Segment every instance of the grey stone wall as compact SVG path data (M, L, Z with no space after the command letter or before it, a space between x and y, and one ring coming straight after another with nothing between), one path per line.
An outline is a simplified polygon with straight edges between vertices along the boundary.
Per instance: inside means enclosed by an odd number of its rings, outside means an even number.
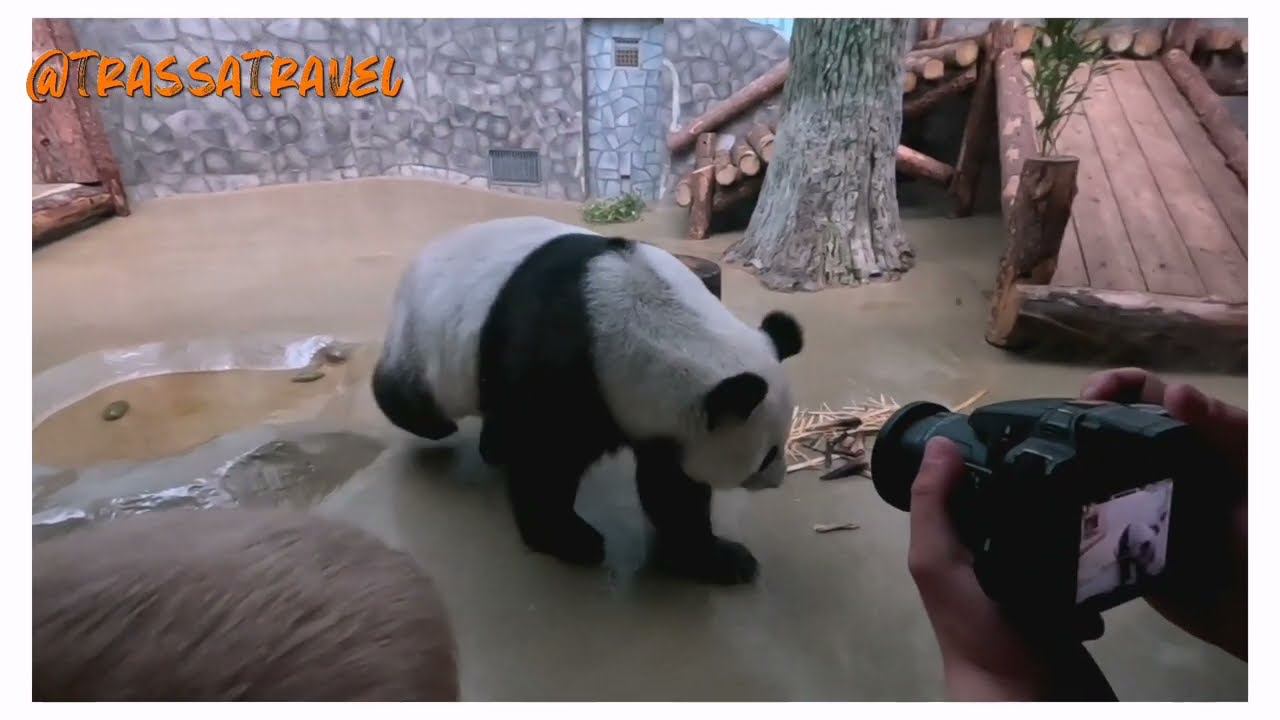
M542 182L539 186L493 186L523 194L572 199L583 198L583 80L582 25L580 20L328 20L84 19L73 22L82 45L129 61L141 54L154 61L173 54L182 68L201 54L210 56L214 73L224 57L262 48L303 61L304 57L395 56L395 76L405 81L399 96L302 98L286 90L282 98L251 98L246 67L242 97L195 97L185 92L171 98L127 97L117 89L101 102L103 119L133 199L291 182L389 175L423 176L488 187L488 152L492 147L539 150Z
M660 118L663 65L663 23L658 20L586 20L587 103L586 108L589 192L594 197L614 197L626 192L634 192L649 200L657 199L663 180L663 170L666 164L665 130ZM615 67L615 50L618 40L638 40L639 67Z
M678 101L672 113L672 79L670 70L663 73L663 117L669 129L685 125L788 57L789 41L773 28L740 19L666 19L664 43L665 57L676 68ZM722 145L744 135L753 123L777 121L781 99L780 94L717 130ZM668 192L693 166L692 149L670 158L666 188Z

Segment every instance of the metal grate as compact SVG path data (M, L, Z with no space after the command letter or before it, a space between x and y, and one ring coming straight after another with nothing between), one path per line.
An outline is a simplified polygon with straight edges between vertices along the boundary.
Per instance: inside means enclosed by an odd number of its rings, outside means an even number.
M496 183L521 184L540 184L541 180L540 169L540 157L538 152L533 150L491 149L489 153L490 167L490 181Z
M614 38L614 63L615 67L640 67L638 39L618 38Z

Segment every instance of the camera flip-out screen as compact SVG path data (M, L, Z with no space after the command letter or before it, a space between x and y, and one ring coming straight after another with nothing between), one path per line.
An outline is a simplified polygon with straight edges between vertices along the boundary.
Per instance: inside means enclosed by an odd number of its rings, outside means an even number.
M1076 599L1078 604L1126 588L1137 586L1161 574L1166 566L1173 479L1165 479L1145 486L1125 491L1101 502L1086 505L1082 512Z

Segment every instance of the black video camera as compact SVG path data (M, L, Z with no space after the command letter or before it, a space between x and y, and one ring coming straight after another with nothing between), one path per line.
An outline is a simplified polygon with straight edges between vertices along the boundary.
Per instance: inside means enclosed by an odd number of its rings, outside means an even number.
M1037 617L1063 617L1074 611L1103 611L1146 593L1168 579L1182 551L1187 529L1171 521L1175 498L1179 507L1195 506L1203 455L1193 431L1157 406L1061 399L1035 399L998 403L982 407L965 417L934 403L916 402L901 408L878 433L872 456L872 477L878 493L888 504L905 511L910 509L911 487L920 466L926 443L935 436L947 437L959 447L969 476L952 498L950 512L960 538L974 554L975 572L986 594L1002 606L1032 611Z

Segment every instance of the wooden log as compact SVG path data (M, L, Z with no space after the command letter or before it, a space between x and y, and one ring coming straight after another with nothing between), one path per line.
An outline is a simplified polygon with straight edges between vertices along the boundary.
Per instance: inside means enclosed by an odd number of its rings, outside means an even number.
M736 182L739 176L739 169L733 164L729 150L721 150L716 152L713 161L715 169L714 176L717 184L721 186L726 186L731 185Z
M1106 47L1111 54L1120 55L1124 54L1129 50L1133 43L1134 35L1131 30L1123 29L1118 29L1107 32L1106 37Z
M760 159L744 137L738 137L730 151L732 161L744 176L755 176L760 172L762 165Z
M1018 283L1014 288L1012 304L1018 307L1021 330L1062 336L1073 345L1087 344L1086 350L1107 349L1110 362L1123 362L1127 357L1141 364L1166 361L1208 369L1239 372L1247 368L1248 342L1248 303L1226 303L1213 298L1197 298L1148 292L1059 287Z
M1239 39L1239 33L1233 29L1217 27L1219 28L1205 28L1200 31L1195 40L1194 53L1211 53L1229 51Z
M1105 43L1105 31L1097 27L1086 30L1082 36L1083 43L1087 46L1096 43Z
M1141 59L1151 58L1159 52L1163 44L1163 34L1158 30L1149 28L1137 31L1133 37L1130 53L1133 57Z
M774 132L768 126L761 124L755 124L748 132L746 137L749 145L766 164L772 162L774 151Z
M1164 50L1179 49L1190 54L1194 49L1197 38L1200 32L1199 21L1191 19L1179 19L1171 21L1166 31Z
M1010 210L1017 192L1023 161L1036 153L1036 141L1029 106L1031 101L1028 92L1026 79L1022 72L1019 54L1014 47L1001 52L996 62L997 126L999 130L1001 173L1001 197L1006 223L1010 221Z
M690 174L678 182L675 189L674 194L676 204L680 207L687 208L692 204L693 197L692 188L692 175Z
M1248 195L1237 175L1227 165L1222 155L1204 130L1195 113L1162 65L1154 63L1138 63L1137 66L1189 160L1193 165L1243 253L1248 256Z
M904 94L914 91L918 83L918 77L915 73L908 71L904 71L903 78Z
M919 24L918 41L925 42L937 39L940 35L944 19L919 19Z
M942 60L924 55L908 54L904 59L904 66L907 71L915 73L921 78L927 80L935 80L940 78L945 74L946 66Z
M667 142L668 148L671 152L677 152L693 144L700 134L717 129L723 124L776 93L782 89L789 70L789 61L785 60L777 65L701 115L682 129L669 134Z
M1020 55L1030 50L1036 36L1036 28L1031 25L1018 25L1013 29L1012 46Z
M1161 55L1161 60L1169 74L1195 111L1214 143L1224 155L1228 164L1239 177L1247 189L1248 183L1248 149L1247 136L1235 122L1219 96L1212 89L1200 71L1183 50L1175 49Z
M104 187L93 185L83 186L33 200L32 205L32 240L34 245L50 239L92 217L109 214L113 211L113 200L110 193Z
M896 168L901 173L933 182L945 186L950 182L954 174L954 169L949 165L910 148L899 145L895 152Z
M716 143L715 133L703 133L697 138L695 152L695 167L692 173L691 187L692 197L687 237L691 239L704 239L708 237L711 218L711 205L714 192L714 155Z
M975 196L975 188L980 175L982 160L990 132L991 120L994 114L994 60L997 53L995 49L1002 40L997 38L997 31L1004 26L998 20L990 25L984 40L985 56L979 60L977 78L966 121L956 165L956 171L948 191L954 201L953 214L960 218L972 214Z
M712 214L720 214L732 208L739 203L758 196L763 184L764 174L752 177L745 177L733 186L721 190L717 190L712 201Z
M128 216L130 210L120 170L93 98L81 98L79 92L69 92L63 97L70 100L74 105L81 129L83 140L97 169L97 179L110 194L114 211L117 215ZM64 19L47 20L55 46L65 52L72 53L82 48L77 39L69 20Z
M986 338L989 343L1001 347L1020 344L1021 339L1014 332L1020 310L1013 289L1015 283L1042 285L1048 283L1053 276L1076 192L1076 176L1079 162L1077 158L1065 157L1047 158L1038 156L1026 158L1022 165L1018 190L1012 205L1008 227L1008 243L998 269L989 325Z
M953 42L926 49L917 49L908 53L908 57L926 57L941 60L948 66L958 68L963 68L971 66L977 61L980 49L977 41L970 39L960 39Z
M963 41L972 41L982 45L985 41L987 33L983 32L967 36L945 37L939 37L929 40L921 40L912 48L912 52L922 50L931 49Z
M970 67L962 71L954 74L949 78L914 97L910 98L903 103L903 118L915 118L925 115L940 103L947 98L965 92L976 84L978 75L978 67Z

